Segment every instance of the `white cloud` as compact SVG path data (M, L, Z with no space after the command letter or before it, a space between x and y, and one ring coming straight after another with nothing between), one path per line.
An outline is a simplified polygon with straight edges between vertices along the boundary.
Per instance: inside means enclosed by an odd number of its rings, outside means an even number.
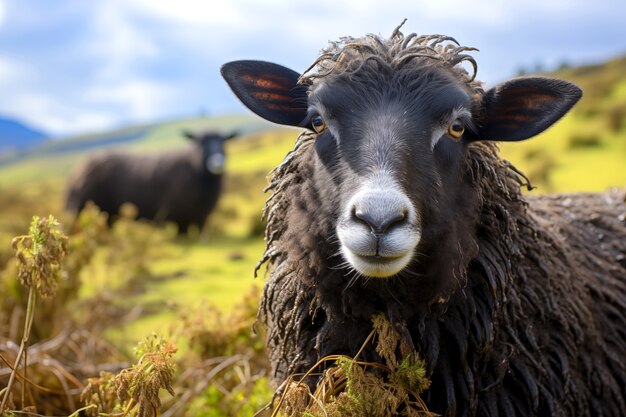
M0 26L2 26L5 16L5 5L3 0L0 0Z
M172 89L142 80L131 80L120 84L95 86L87 90L77 97L51 95L47 93L24 90L14 95L10 103L0 102L0 114L17 117L33 126L41 128L54 135L65 135L83 132L105 130L128 123L143 123L153 121L171 109L167 102L173 100L175 93Z
M307 8L300 2L289 0L273 0L260 2L256 0L216 0L209 2L205 0L129 0L117 6L127 9L125 13L156 18L161 24L161 30L168 30L168 36L200 54L213 56L217 62L251 50L257 56L247 56L262 58L266 50L289 46L290 51L285 50L282 57L267 55L267 59L281 60L287 64L307 65L327 42L346 35L359 36L371 32L387 35L405 18L409 19L403 30L407 33L442 33L456 37L463 45L483 47L473 44L476 33L507 31L512 27L548 14L558 12L558 16L570 16L581 0L531 0L503 2L496 0L447 0L440 2L429 0L399 0L393 3L370 0L317 0ZM309 60L303 63L304 55Z
M23 83L27 82L29 78L32 78L33 72L32 68L20 62L6 56L0 55L0 82L2 82L4 88L7 86L14 86L18 83Z
M123 79L132 74L134 64L158 56L159 48L144 32L140 30L140 26L134 24L129 20L129 16L124 12L123 4L112 1L94 3L94 7L89 17L92 22L92 32L87 34L87 38L84 45L84 51L92 56L102 65L96 76L103 79Z
M133 9L142 13L159 17L168 20L190 23L213 24L222 24L226 23L236 25L248 23L255 17L245 13L260 2L253 0L238 1L218 0L214 1L198 0L178 0L174 2L167 0L130 0L125 4L130 4Z
M172 112L172 102L177 99L177 91L172 88L141 79L120 79L114 82L98 83L83 89L66 91L64 94L40 88L30 82L25 74L32 71L27 67L0 56L0 82L3 86L3 94L9 99L0 101L0 115L17 118L54 135L65 135L88 131L96 131L110 129L116 126L127 124L151 122Z
M41 128L49 133L57 135L73 132L92 131L109 128L116 123L117 116L111 112L85 109L80 103L69 103L65 100L54 97L44 93L29 91L22 91L20 95L15 95L8 107L0 106L0 112L14 117L18 116L22 120L35 127Z
M492 26L504 26L529 15L540 16L546 13L558 12L565 15L576 9L576 4L582 4L582 0L531 0L502 2L497 0L447 0L443 2L434 2L430 0L399 0L392 4L375 0L317 0L308 7L303 7L302 3L289 0L274 0L260 2L256 0L216 0L209 2L205 0L129 0L123 4L142 14L157 17L166 21L188 24L214 25L218 27L227 26L243 33L253 33L260 28L279 30L286 33L293 33L308 37L323 37L325 33L339 32L360 35L366 32L392 31L386 26L399 24L406 16L410 22L435 22L439 25L466 24L486 24Z
M130 120L148 120L157 116L170 107L167 103L174 102L175 91L172 88L149 81L136 79L134 80L128 80L112 85L98 85L88 90L84 94L84 98L89 106L116 108L121 109L121 113Z

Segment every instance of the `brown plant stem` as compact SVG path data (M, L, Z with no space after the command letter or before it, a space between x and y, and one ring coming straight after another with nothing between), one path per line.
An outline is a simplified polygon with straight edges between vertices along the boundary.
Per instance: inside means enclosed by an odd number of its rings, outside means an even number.
M11 388L14 382L17 371L22 358L27 348L27 345L33 322L36 300L36 291L34 286L30 286L24 327L24 331L18 353L2 401L0 404L0 411L3 411L11 392ZM27 364L25 362L24 367L26 368Z

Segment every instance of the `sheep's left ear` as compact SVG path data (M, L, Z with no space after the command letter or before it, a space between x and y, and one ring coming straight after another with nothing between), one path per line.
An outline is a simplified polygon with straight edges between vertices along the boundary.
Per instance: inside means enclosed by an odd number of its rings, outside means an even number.
M484 117L479 130L477 139L482 140L509 141L519 141L527 139L540 133L549 127L567 113L582 95L582 90L574 84L563 80L540 77L520 77L503 83L489 90L484 97Z

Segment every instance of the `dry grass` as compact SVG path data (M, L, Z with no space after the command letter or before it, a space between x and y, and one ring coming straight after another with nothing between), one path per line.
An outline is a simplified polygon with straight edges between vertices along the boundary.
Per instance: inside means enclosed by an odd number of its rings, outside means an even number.
M137 346L135 363L106 341L102 333L107 327L123 325L127 315L116 301L133 285L120 285L118 291L110 293L111 299L99 295L83 300L76 300L82 281L78 278L99 247L105 245L111 262L125 271L125 279L130 283L138 276L149 276L153 251L145 249L145 242L155 243L168 238L146 224L134 221L131 212L120 220L110 234L105 226L106 217L91 205L83 211L73 226L69 239L54 218L33 218L29 234L14 238L15 259L5 265L0 283L11 287L16 297L0 299L0 308L10 320L0 328L0 391L0 415L100 415L150 417L154 416L217 415L213 411L219 409L224 416L251 415L250 405L267 401L271 395L265 377L268 368L262 334L252 335L259 297L259 287L254 287L228 316L209 304L184 312L172 327L170 340L154 334ZM48 297L48 304L36 306L35 301L43 296ZM177 344L184 346L184 355L175 356ZM160 397L162 388L171 394L169 399ZM38 329L36 338L29 340L32 329ZM47 316L38 315L40 306ZM241 398L249 398L248 404L242 403Z
M289 377L276 393L271 403L257 413L256 417L276 416L297 417L348 417L355 416L386 417L390 416L427 417L433 416L419 396L431 384L425 376L425 364L403 339L395 327L381 314L372 317L373 329L361 349L371 343L376 342L376 351L381 357L383 363L362 361L358 359L360 351L353 357L334 355L323 358L304 375L296 375ZM312 376L317 381L313 387L303 381L310 381Z

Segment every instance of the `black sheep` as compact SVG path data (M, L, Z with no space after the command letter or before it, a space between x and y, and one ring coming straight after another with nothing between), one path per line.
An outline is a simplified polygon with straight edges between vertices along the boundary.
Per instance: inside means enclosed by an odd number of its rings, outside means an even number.
M626 416L626 208L624 192L525 197L519 192L527 177L498 156L495 141L520 141L542 132L566 113L582 95L578 87L564 81L541 77L518 77L487 90L475 79L476 63L465 48L449 37L404 35L397 29L389 39L372 35L333 42L303 75L269 62L241 61L225 64L221 72L237 96L255 113L273 122L306 128L293 151L273 173L267 206L266 251L262 260L270 270L259 313L268 328L268 347L275 383L281 383L289 374L307 371L318 359L331 354L355 355L372 329L371 316L382 311L426 360L432 385L424 395L430 410L448 416ZM370 346L358 357L363 360L381 360ZM460 65L464 61L473 67L473 75Z
M223 142L237 135L224 136L214 132L196 133L184 132L185 137L191 139L192 145L185 149L152 154L144 154L115 151L106 151L93 155L69 177L66 210L76 213L82 209L87 201L92 201L103 211L109 213L109 218L117 214L121 205L127 202L131 203L137 207L139 217L163 222L167 221L176 223L180 234L185 234L191 225L202 227L207 217L215 206L220 195L225 158Z

